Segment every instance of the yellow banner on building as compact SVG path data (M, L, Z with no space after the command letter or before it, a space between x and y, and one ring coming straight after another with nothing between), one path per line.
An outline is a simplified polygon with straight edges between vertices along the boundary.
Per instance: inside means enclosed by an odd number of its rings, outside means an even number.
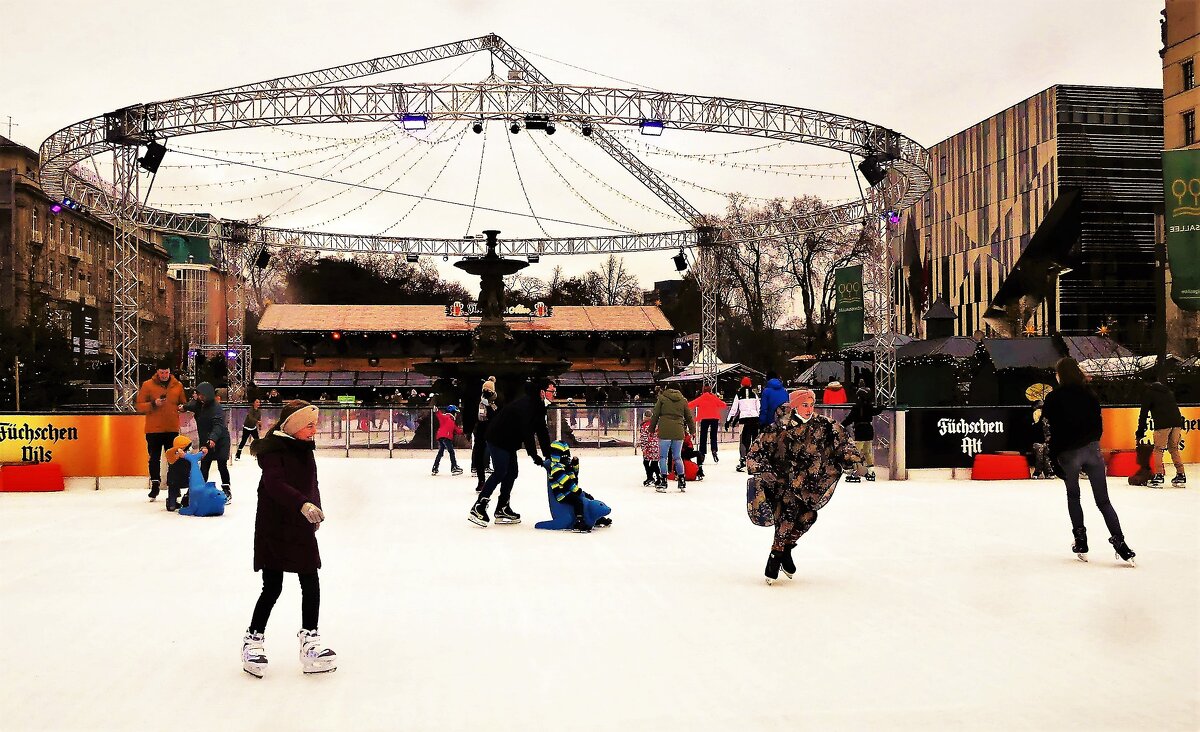
M1133 449L1140 410L1136 408L1104 408L1102 412L1103 426L1103 435L1101 439L1102 450ZM1184 419L1182 434L1182 455L1184 462L1191 463L1200 462L1200 407L1181 407ZM1149 418L1145 440L1148 442L1152 440L1153 421Z
M144 476L148 474L144 416L136 414L126 415L26 415L0 414L0 463L53 463L61 466L64 476Z

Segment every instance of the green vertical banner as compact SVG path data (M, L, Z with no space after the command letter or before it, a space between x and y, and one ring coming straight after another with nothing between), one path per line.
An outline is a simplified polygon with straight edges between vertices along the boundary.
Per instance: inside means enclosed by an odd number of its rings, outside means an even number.
M1176 150L1163 152L1163 165L1165 200L1165 229L1169 267L1172 279L1171 296L1180 309L1200 312L1200 150Z
M836 295L835 299L836 331L839 350L864 339L864 306L862 280L862 265L838 268L835 273Z

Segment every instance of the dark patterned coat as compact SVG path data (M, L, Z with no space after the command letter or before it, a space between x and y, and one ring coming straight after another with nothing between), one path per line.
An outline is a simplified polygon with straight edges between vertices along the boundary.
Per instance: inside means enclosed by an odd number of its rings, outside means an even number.
M313 573L322 566L316 536L317 525L311 524L301 513L301 507L308 502L320 507L321 501L318 485L313 442L294 439L275 430L252 447L262 471L258 492L254 539L254 570L271 569L302 574Z
M762 429L752 444L746 458L748 471L762 481L764 492L773 502L777 502L784 492L790 492L810 508L816 510L826 505L832 496L838 480L844 471L859 468L864 459L841 425L816 413L808 423L802 423L788 404L778 407L775 420Z

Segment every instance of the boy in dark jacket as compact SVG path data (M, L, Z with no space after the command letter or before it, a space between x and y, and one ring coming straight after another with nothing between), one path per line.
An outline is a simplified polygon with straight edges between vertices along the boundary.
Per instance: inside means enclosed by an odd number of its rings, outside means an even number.
M1169 451L1176 473L1172 482L1173 486L1182 487L1186 486L1186 477L1181 452L1181 444L1183 417L1175 398L1170 389L1160 382L1156 381L1148 385L1141 406L1136 436L1138 443L1144 438L1147 427L1147 416L1152 420L1154 451L1152 465L1160 471L1153 474L1149 481L1151 485L1161 486L1165 480L1164 452Z
M222 491L226 497L226 505L232 501L228 461L231 441L221 404L217 401L214 387L208 382L200 382L195 389L193 399L180 407L180 411L191 411L195 416L198 435L198 444L204 457L200 464L203 477L207 481L211 464L216 461L222 482Z
M259 486L254 535L254 570L262 572L263 587L243 642L243 667L246 672L261 678L268 664L263 645L265 628L274 605L281 592L284 571L299 575L302 596L302 628L299 632L301 665L304 673L320 673L336 670L337 658L335 652L322 646L318 630L320 591L318 571L322 564L315 534L324 518L318 485L313 440L317 427L318 409L311 404L298 400L288 402L270 433L250 447L262 470Z
M869 481L874 481L876 477L873 471L874 461L874 453L873 442L875 436L873 426L873 418L883 411L882 407L875 406L868 390L863 387L856 391L855 403L842 422L842 426L850 426L853 440L864 459L863 463L867 470L864 477ZM847 482L856 483L862 481L858 475L851 474L846 477Z

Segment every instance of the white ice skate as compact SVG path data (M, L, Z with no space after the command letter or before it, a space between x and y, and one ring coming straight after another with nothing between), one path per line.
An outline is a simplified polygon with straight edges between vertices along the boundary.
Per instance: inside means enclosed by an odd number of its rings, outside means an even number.
M337 667L337 657L335 651L323 647L317 630L302 630L297 635L301 643L300 656L303 672L307 674L322 673L336 671Z
M244 638L242 652L243 667L244 671L258 678L263 678L268 662L265 655L263 634L247 632Z

